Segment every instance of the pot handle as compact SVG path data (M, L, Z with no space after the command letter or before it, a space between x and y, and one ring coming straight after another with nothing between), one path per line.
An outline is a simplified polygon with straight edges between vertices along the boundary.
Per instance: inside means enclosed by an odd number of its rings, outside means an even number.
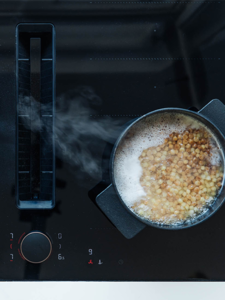
M198 113L208 118L214 124L220 129L221 133L225 136L225 106L221 101L217 99L214 99L211 101L205 106L200 110L199 109Z
M112 184L106 188L103 192L96 197L96 202L97 204L100 208L110 220L117 228L127 239L131 239L132 238L147 226L145 224L141 222L133 216L127 210L122 204L114 189L113 185Z

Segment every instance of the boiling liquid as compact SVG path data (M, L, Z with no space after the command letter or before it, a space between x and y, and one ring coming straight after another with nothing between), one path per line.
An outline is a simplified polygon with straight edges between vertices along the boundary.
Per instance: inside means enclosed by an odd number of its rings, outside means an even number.
M123 200L130 209L140 216L148 220L160 223L173 223L182 222L188 218L192 218L204 211L204 208L212 203L219 191L222 184L223 176L223 161L221 151L217 142L213 137L211 133L204 125L193 118L179 113L163 113L149 117L134 125L127 135L120 144L117 150L114 163L114 175L117 188Z

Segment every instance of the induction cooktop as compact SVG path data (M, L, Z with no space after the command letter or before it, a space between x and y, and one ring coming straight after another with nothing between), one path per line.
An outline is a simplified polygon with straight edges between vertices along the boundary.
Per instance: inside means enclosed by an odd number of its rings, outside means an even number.
M132 120L150 111L166 107L195 108L199 110L212 99L217 98L224 102L225 88L224 81L225 59L225 1L13 1L1 1L0 10L1 21L0 30L0 143L0 197L1 201L0 216L1 239L0 250L0 279L12 281L42 280L51 281L156 281L225 280L225 240L224 236L225 220L225 206L221 207L211 218L192 228L176 231L163 230L147 226L132 238L127 240L96 204L95 197L103 188L96 189L102 181L105 189L109 184L104 173L113 144L121 129Z

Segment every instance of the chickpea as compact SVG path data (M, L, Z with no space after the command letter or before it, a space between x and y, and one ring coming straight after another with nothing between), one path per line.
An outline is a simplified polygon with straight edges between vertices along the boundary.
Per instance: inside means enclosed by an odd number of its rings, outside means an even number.
M140 215L153 221L162 221L169 222L177 220L183 220L188 217L191 217L200 211L207 201L211 201L221 186L223 178L223 171L221 166L214 166L210 165L211 148L210 141L210 135L203 129L189 129L180 134L173 132L169 138L165 139L163 144L156 147L151 147L142 151L139 159L143 172L140 182L146 193L146 197L131 207Z

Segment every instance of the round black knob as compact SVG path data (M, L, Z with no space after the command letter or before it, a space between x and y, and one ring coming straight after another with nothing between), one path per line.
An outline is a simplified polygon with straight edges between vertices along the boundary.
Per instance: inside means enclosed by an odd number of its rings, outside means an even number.
M25 260L29 261L27 262L38 264L36 263L41 263L48 259L51 254L52 250L52 244L48 236L43 233L38 231L34 231L27 234L22 240L20 245L20 249L21 253Z

